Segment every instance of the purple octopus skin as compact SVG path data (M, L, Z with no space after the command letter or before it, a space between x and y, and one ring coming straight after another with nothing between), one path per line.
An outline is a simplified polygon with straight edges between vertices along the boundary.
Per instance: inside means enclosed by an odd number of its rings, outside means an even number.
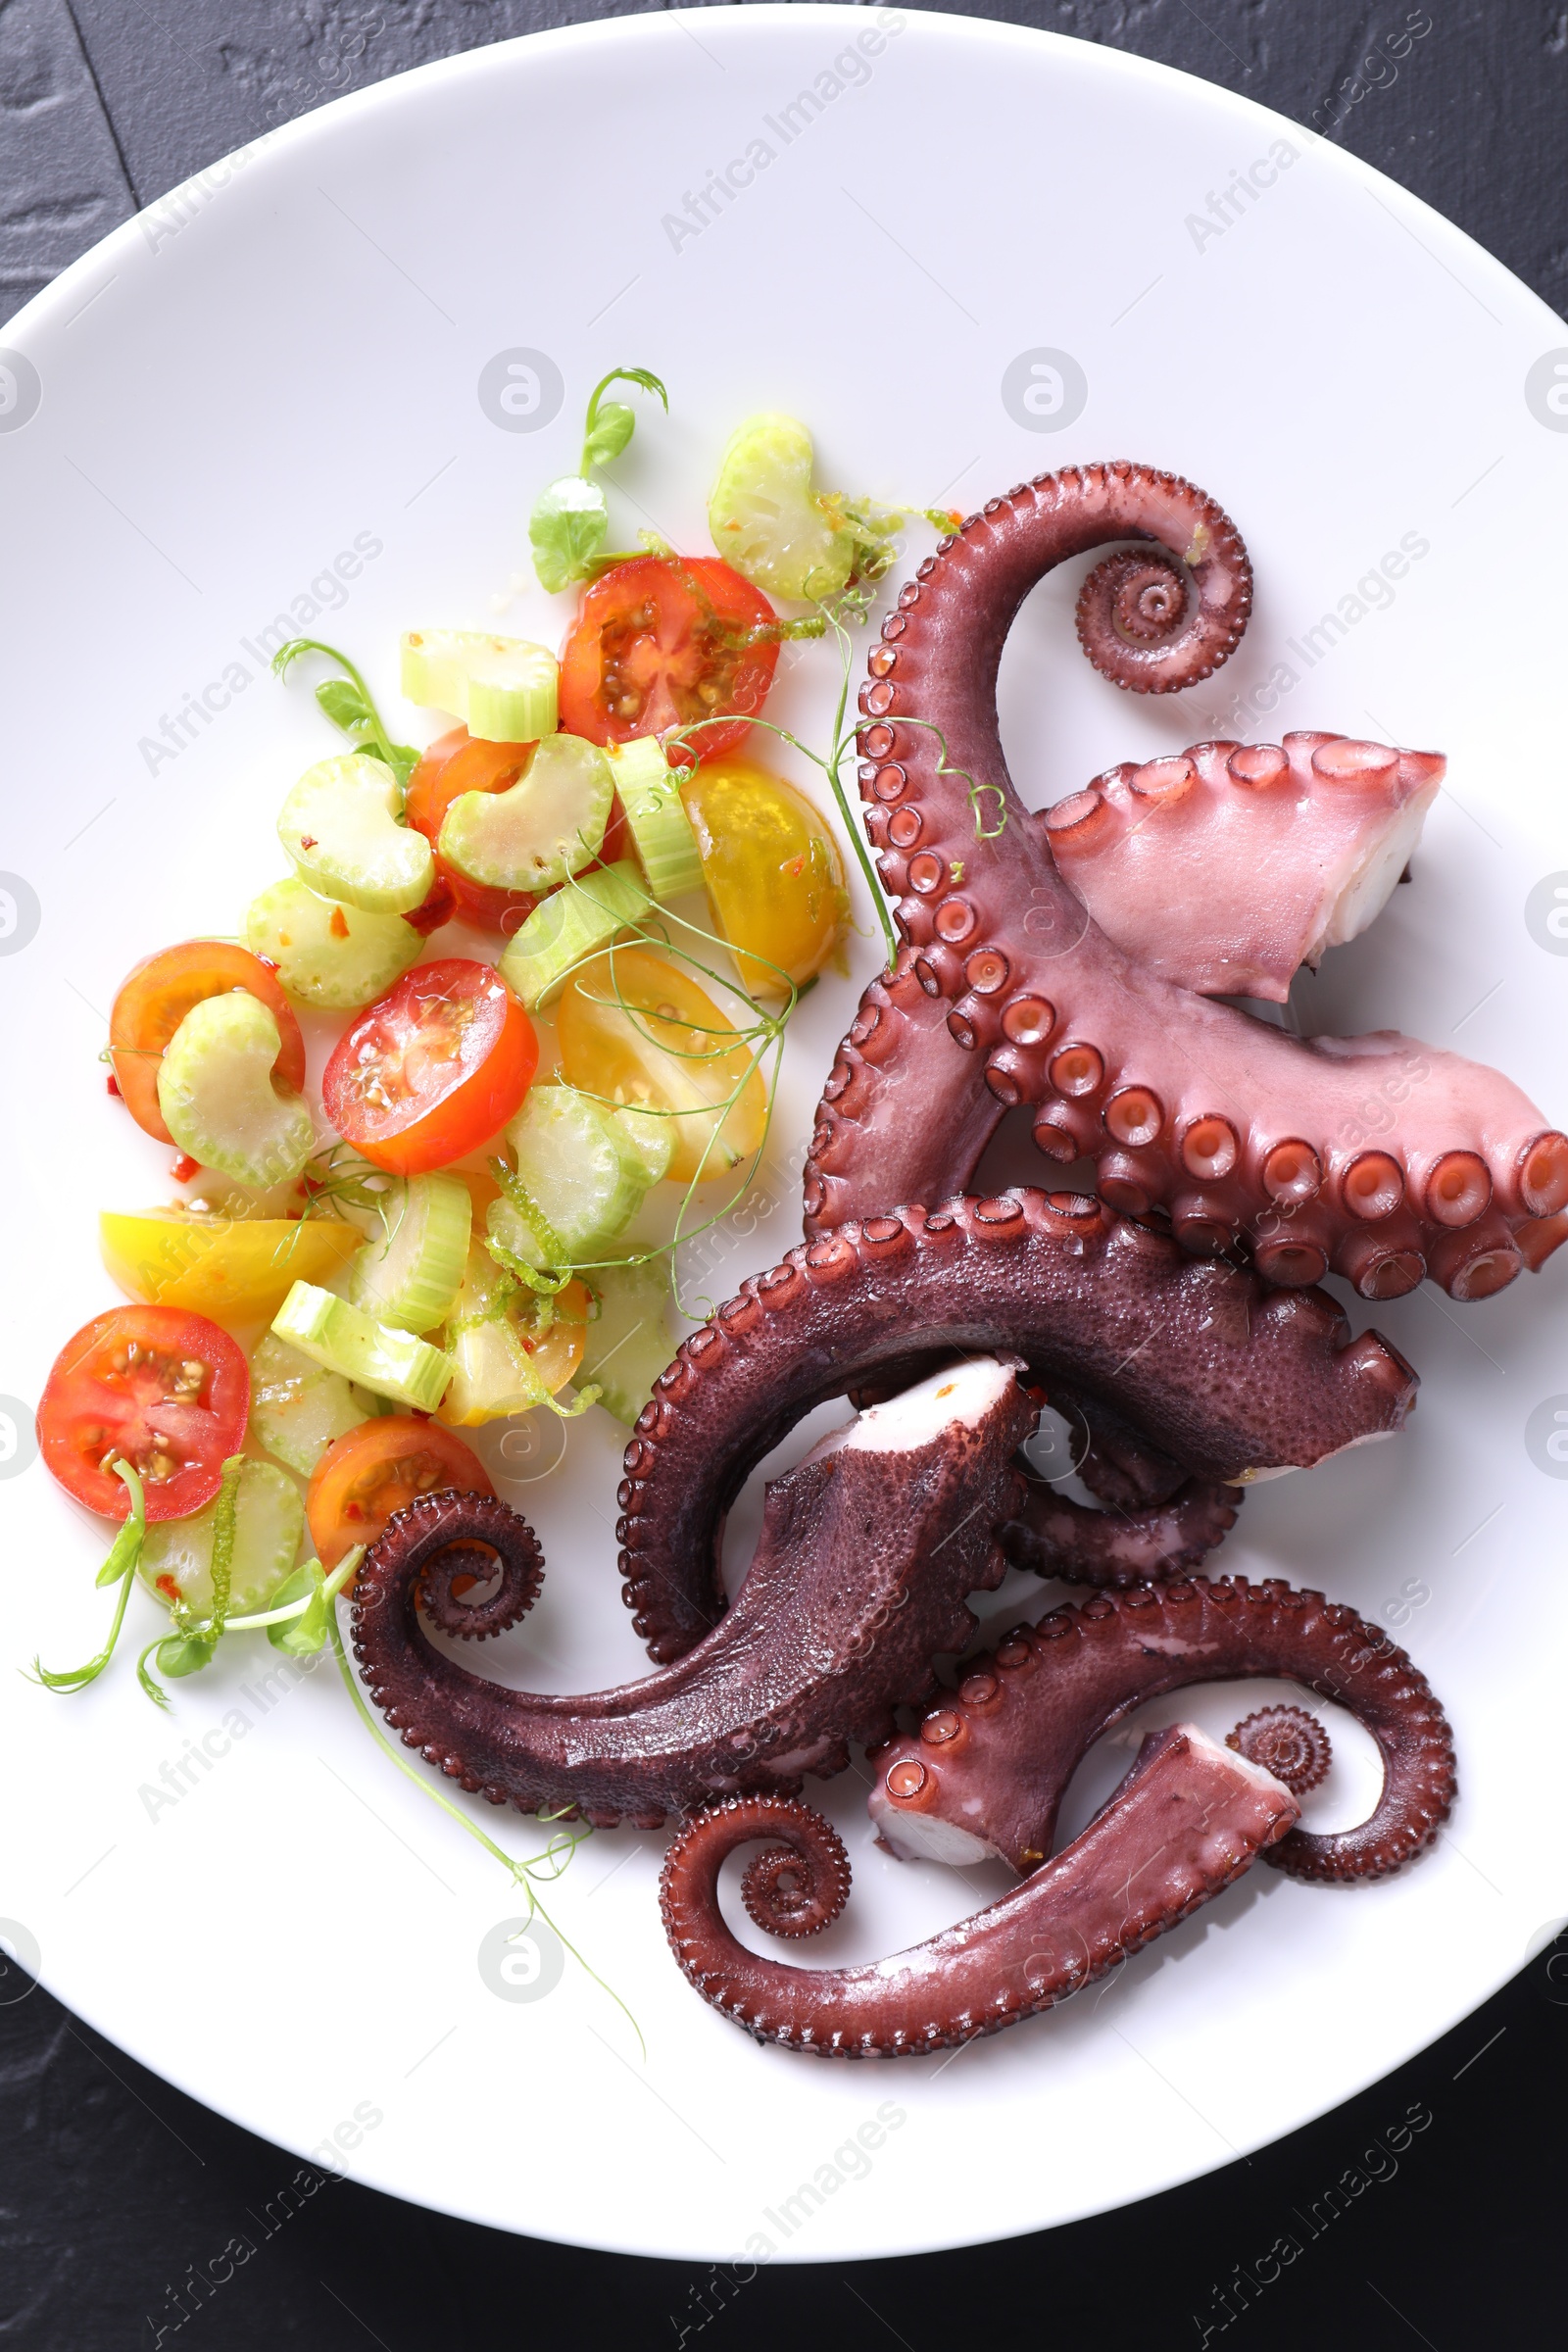
M906 944L892 970L870 984L825 1087L805 1175L807 1231L819 1233L901 1200L932 1201L967 1188L985 1142L1005 1106L1033 1104L1038 1146L1062 1164L1092 1156L1102 1198L1130 1215L1161 1210L1184 1249L1212 1254L1245 1245L1270 1282L1310 1285L1332 1267L1371 1299L1398 1296L1429 1276L1459 1299L1488 1296L1568 1240L1568 1143L1501 1074L1393 1033L1302 1041L1156 970L1164 907L1147 906L1149 960L1100 931L1053 857L1051 815L1030 816L1009 779L998 733L995 688L1001 651L1022 597L1055 564L1115 539L1152 540L1149 554L1111 556L1086 581L1077 612L1084 650L1106 677L1137 692L1172 692L1206 677L1239 642L1250 605L1250 572L1236 529L1211 498L1177 476L1127 463L1044 475L989 503L918 568L872 652L859 741L866 825ZM1250 793L1301 766L1324 790L1385 794L1392 752L1315 734L1292 738L1289 749L1213 744L1162 763L1154 798L1212 770ZM1058 822L1084 826L1094 814L1080 794Z
M1093 1511L1049 1487L1031 1486L1017 1518L1000 1530L1000 1544L1010 1564L1041 1575L1077 1583L1123 1588L1145 1581L1166 1581L1196 1569L1235 1524L1241 1492L1200 1480L1190 1480L1163 1505L1132 1513L1116 1507Z
M1116 1216L1093 1199L1022 1189L997 1198L875 1215L790 1252L782 1265L753 1280L684 1344L657 1384L626 1449L618 1528L625 1599L655 1660L668 1662L702 1640L723 1609L715 1553L724 1514L753 1467L822 1398L927 1367L934 1352L1015 1351L1048 1389L1057 1379L1077 1396L1098 1396L1189 1473L1213 1482L1244 1482L1260 1472L1310 1464L1344 1447L1398 1431L1418 1386L1408 1364L1374 1331L1352 1341L1341 1309L1321 1292L1267 1292L1250 1272L1190 1259L1167 1238Z
M1050 1855L1060 1800L1079 1762L1101 1736L1146 1699L1199 1683L1263 1676L1292 1680L1351 1711L1381 1748L1386 1777L1379 1802L1365 1823L1339 1833L1291 1832L1268 1858L1294 1876L1327 1884L1381 1878L1404 1865L1435 1838L1457 1795L1452 1737L1440 1703L1406 1654L1350 1608L1271 1579L1255 1587L1239 1578L1148 1586L1053 1610L1036 1625L1017 1625L990 1652L965 1660L959 1690L928 1714L915 1735L898 1738L872 1758L878 1776L869 1806L883 1841L902 1855L961 1862L995 1856L1027 1873Z
M527 1812L577 1809L597 1826L656 1826L669 1813L734 1790L796 1790L806 1771L826 1777L846 1766L848 1740L876 1743L894 1732L896 1705L923 1703L936 1689L932 1656L963 1647L975 1632L964 1594L997 1586L1004 1570L994 1530L1016 1509L1022 1483L1011 1460L1036 1412L1015 1379L1016 1361L985 1357L954 1368L821 1440L801 1463L768 1485L761 1537L738 1600L714 1631L678 1660L635 1684L580 1696L538 1695L472 1675L427 1641L417 1606L447 1633L493 1632L519 1616L539 1587L539 1554L530 1529L503 1503L452 1491L420 1498L396 1515L358 1572L353 1598L354 1646L369 1692L403 1740L469 1790ZM480 1576L473 1544L489 1544L501 1566L500 1583L467 1623L452 1580Z
M1250 1714L1227 1735L1227 1745L1282 1780L1298 1796L1307 1793L1325 1779L1333 1761L1332 1740L1319 1718L1295 1705L1276 1705Z
M855 1968L809 1969L756 1954L738 1941L721 1916L716 1886L722 1862L744 1842L769 1841L742 1881L747 1908L759 1925L789 1937L814 1933L842 1911L851 1880L845 1849L828 1823L805 1805L764 1798L739 1798L699 1814L679 1831L665 1861L661 1892L664 1927L678 1964L704 1998L759 2041L823 2057L877 2058L917 2055L992 2034L1051 2007L1102 1976L1229 1885L1292 1827L1299 1808L1284 1784L1189 1726L1175 1726L1147 1740L1130 1772L1100 1814L1062 1853L988 1909L885 1961Z

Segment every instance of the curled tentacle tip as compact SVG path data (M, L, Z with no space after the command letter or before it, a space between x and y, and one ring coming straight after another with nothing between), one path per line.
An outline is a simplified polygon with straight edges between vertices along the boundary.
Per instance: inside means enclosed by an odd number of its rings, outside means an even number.
M1226 1744L1249 1761L1269 1772L1297 1795L1304 1795L1323 1782L1332 1764L1332 1742L1325 1727L1316 1716L1295 1705L1279 1705L1255 1711L1237 1725L1227 1737Z
M483 1638L506 1630L522 1618L537 1597L543 1582L543 1558L533 1531L525 1520L498 1498L453 1488L418 1496L394 1514L367 1560L366 1569L404 1568L414 1573L420 1605L431 1622L446 1633L466 1638ZM496 1578L495 1589L475 1601L465 1596Z
M851 1872L844 1847L831 1831L820 1851L808 1857L790 1845L770 1848L752 1860L743 1874L741 1892L747 1913L757 1925L771 1935L793 1939L820 1933L842 1913L848 1898Z

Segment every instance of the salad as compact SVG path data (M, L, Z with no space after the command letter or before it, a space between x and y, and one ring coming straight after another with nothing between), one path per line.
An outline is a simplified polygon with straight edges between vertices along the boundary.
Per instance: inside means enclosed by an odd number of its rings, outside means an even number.
M815 488L809 431L778 414L747 419L723 453L708 510L714 553L683 554L651 537L614 552L600 470L632 440L637 416L616 385L669 405L658 376L617 368L588 400L580 471L542 490L527 525L540 584L573 601L562 651L489 631L421 625L400 641L400 687L432 739L397 741L354 660L316 639L281 647L279 677L318 672L315 699L337 739L280 797L278 875L258 875L240 934L157 945L120 986L109 1021L106 1085L137 1127L170 1150L176 1197L158 1207L102 1209L102 1263L122 1296L60 1349L37 1409L41 1458L74 1501L117 1528L97 1583L116 1594L103 1647L78 1668L34 1667L49 1690L79 1691L110 1665L130 1608L157 1615L135 1670L152 1701L247 1633L296 1655L331 1648L360 1716L388 1754L527 1885L558 1873L584 1829L557 1830L541 1858L507 1856L382 1737L345 1655L333 1604L398 1509L433 1491L495 1492L464 1431L528 1414L605 1411L629 1427L673 1351L679 1245L734 1205L764 1149L783 1035L798 999L842 953L849 904L836 839L813 801L768 764L780 740L813 764L838 805L892 951L888 914L841 779L853 748L847 633L895 559L904 514ZM762 715L785 641L835 642L843 664L831 745L817 753ZM308 1091L302 1013L336 1032L316 1098Z

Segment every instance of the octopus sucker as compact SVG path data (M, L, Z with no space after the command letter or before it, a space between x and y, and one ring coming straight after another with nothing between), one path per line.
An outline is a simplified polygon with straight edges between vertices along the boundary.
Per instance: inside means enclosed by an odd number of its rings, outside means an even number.
M1200 1683L1258 1677L1289 1680L1351 1712L1375 1740L1384 1761L1384 1788L1369 1819L1346 1831L1319 1834L1294 1827L1267 1858L1293 1876L1327 1884L1350 1884L1384 1876L1403 1866L1433 1840L1455 1801L1457 1786L1451 1731L1431 1687L1400 1648L1348 1606L1275 1581L1191 1579L1100 1595L1012 1628L993 1649L964 1660L959 1690L945 1695L912 1737L902 1736L878 1753L870 1809L884 1842L903 1855L960 1861L992 1856L1028 1871L1051 1852L1057 1809L1076 1766L1098 1739L1146 1699ZM1247 1719L1236 1735L1240 1752L1271 1767L1295 1758L1304 1791L1327 1770L1328 1737L1303 1710L1276 1708Z
M1443 771L1442 756L1303 731L1273 747L1217 741L1107 774L1035 817L1009 780L998 733L995 687L1002 647L1023 595L1052 566L1101 544L1140 538L1152 550L1109 557L1090 574L1079 602L1079 639L1102 674L1134 692L1171 692L1210 674L1238 644L1251 606L1250 574L1239 533L1210 498L1176 475L1129 463L1064 469L990 502L919 566L872 658L859 737L866 823L906 948L867 992L822 1101L805 1173L807 1230L816 1234L901 1199L933 1201L965 1189L1002 1109L1036 1105L1035 1141L1051 1159L1094 1158L1111 1203L1137 1216L1163 1209L1179 1244L1199 1255L1249 1250L1270 1282L1308 1286L1332 1268L1371 1298L1396 1297L1428 1276L1462 1301L1487 1298L1560 1246L1568 1227L1568 1140L1501 1074L1394 1032L1300 1040L1216 999L1222 993L1283 997L1295 970L1370 922L1398 879Z
M1052 2007L1102 1977L1230 1885L1293 1828L1298 1801L1283 1782L1188 1725L1177 1725L1147 1740L1123 1783L1077 1839L990 1908L906 1951L869 1966L813 1970L753 1953L734 1936L718 1909L717 1883L723 1861L741 1845L763 1839L762 1884L748 1908L760 1926L791 1936L824 1926L841 1912L851 1885L848 1857L833 1829L808 1805L743 1796L702 1812L682 1825L667 1854L660 1889L664 1926L677 1963L704 1999L758 2040L823 2057L918 2055L1001 2031ZM788 1878L788 1909L779 1916L766 1900L766 1885Z

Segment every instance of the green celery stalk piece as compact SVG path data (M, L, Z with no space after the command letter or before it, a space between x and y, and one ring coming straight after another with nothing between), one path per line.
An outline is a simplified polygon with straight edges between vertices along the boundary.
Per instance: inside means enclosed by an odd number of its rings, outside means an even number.
M668 1263L663 1256L644 1263L597 1268L588 1279L599 1299L599 1315L588 1324L583 1361L577 1376L579 1385L597 1384L601 1391L599 1402L625 1426L632 1426L650 1397L655 1380L669 1362L675 1350L666 1318L671 1290Z
M703 886L704 877L698 842L662 746L653 737L640 737L609 750L616 788L652 896L661 903Z
M376 759L354 753L319 761L305 773L286 798L277 821L278 838L305 884L321 896L373 913L398 914L414 911L428 895L434 876L433 856L424 836L402 823L404 793L392 769Z
M347 1300L314 1285L296 1281L273 1321L272 1332L315 1361L355 1383L419 1410L433 1412L452 1378L452 1356L409 1333L372 1319Z
M502 975L528 1010L540 1009L552 1003L574 968L649 913L652 903L635 863L622 859L612 866L584 874L543 900L514 934L499 964Z
M282 1042L274 1013L247 991L238 989L198 1002L185 1015L169 1043L158 1070L158 1102L172 1137L189 1157L249 1187L264 1188L298 1176L315 1150L314 1119L302 1096L278 1086L272 1074Z
M475 631L440 630L406 633L401 644L401 679L403 695L416 706L446 710L464 721L472 737L507 743L538 742L558 729L558 663L546 648L531 642Z

